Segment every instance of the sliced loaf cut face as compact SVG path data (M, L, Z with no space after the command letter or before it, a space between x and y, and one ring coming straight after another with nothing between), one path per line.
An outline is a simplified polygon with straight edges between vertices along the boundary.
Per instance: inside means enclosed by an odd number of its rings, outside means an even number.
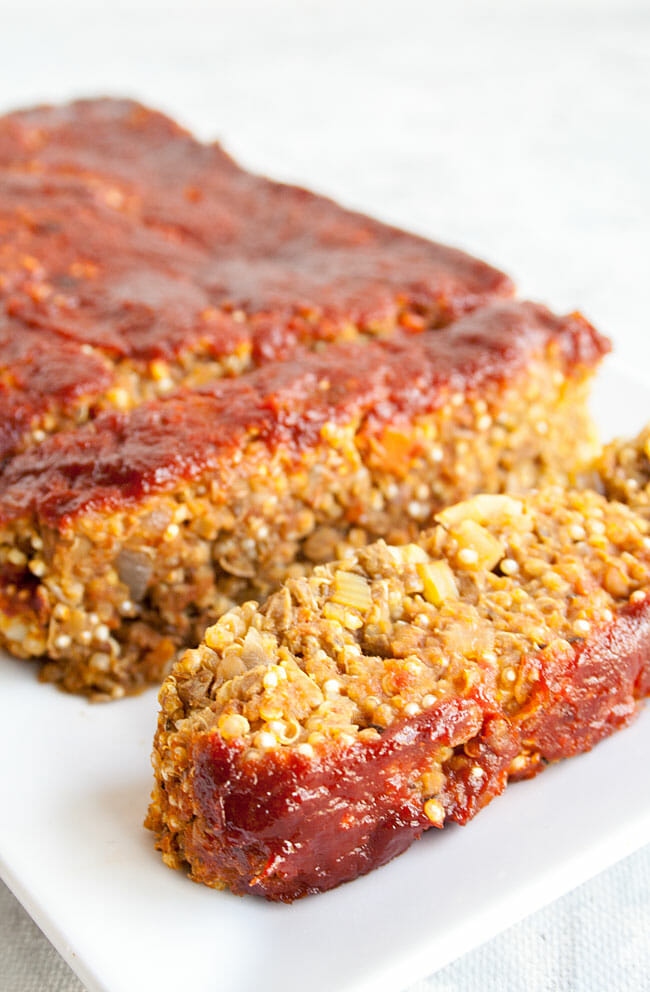
M208 631L200 648L186 652L163 684L153 758L156 779L148 820L167 864L208 885L287 901L349 881L396 856L428 827L467 822L512 779L535 775L549 762L583 752L633 718L639 699L650 692L650 540L646 519L596 493L551 487L523 496L481 494L439 513L436 526L402 547L377 542L336 563L317 567L311 576L290 580L261 607L251 602L228 613Z

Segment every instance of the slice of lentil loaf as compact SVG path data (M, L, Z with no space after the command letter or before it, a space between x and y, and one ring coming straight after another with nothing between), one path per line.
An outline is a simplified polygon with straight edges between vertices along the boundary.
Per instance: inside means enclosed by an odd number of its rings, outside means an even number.
M549 488L522 497L479 495L440 513L437 525L410 544L395 547L379 541L334 564L317 567L310 577L291 579L261 607L249 602L220 618L198 649L187 651L162 686L153 757L155 784L148 819L166 863L211 886L288 901L353 879L399 854L428 827L467 821L506 786L508 779L534 775L548 762L584 751L631 719L640 698L650 693L650 541L646 519L594 492Z
M324 197L250 174L235 164L218 145L200 143L166 116L129 101L103 99L17 112L0 118L0 363L2 367L0 458L40 440L43 435L91 418L103 407L126 409L183 385L196 385L289 355L299 342L311 345L365 335L388 334L403 326L413 332L438 327L494 297L512 295L512 283L503 273L459 251L408 234L341 207ZM76 366L78 377L71 380L70 368Z
M586 406L587 384L607 344L581 316L559 318L537 304L505 302L483 308L432 335L396 335L387 340L331 346L198 391L148 402L127 414L105 413L88 425L53 437L11 460L0 477L0 638L18 656L47 656L42 677L101 698L121 695L149 681L160 681L177 646L199 641L206 626L237 601L265 596L282 582L377 536L405 542L441 507L474 492L527 488L541 480L564 482L594 456L593 430Z

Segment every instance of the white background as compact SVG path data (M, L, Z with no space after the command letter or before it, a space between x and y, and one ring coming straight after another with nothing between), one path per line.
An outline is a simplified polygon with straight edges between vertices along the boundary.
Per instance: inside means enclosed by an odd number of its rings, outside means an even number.
M277 177L306 184L383 218L475 252L510 272L524 293L562 310L580 309L615 340L618 356L647 375L650 371L650 337L647 317L650 275L650 3L557 0L496 2L300 2L185 3L182 8L150 3L12 5L0 0L0 109L84 95L113 94L136 96L173 114L204 137L218 137L244 164ZM541 991L597 988L587 959L596 944L612 940L611 914L629 916L633 895L622 874L609 873L607 881L593 883L589 894L520 926L517 941L535 951L534 970L527 970L525 954L503 966L506 945L492 941L475 964L460 962L429 987L457 992L479 988ZM603 929L588 946L581 940L578 919L586 897L588 905L605 899L604 912L589 915L589 926ZM0 912L0 959L9 939L12 909ZM648 900L635 911L635 920L650 933ZM633 862L648 879L650 859L646 853ZM59 977L30 987L66 989ZM549 935L547 950L533 939L542 926ZM611 954L625 955L626 935L622 933ZM602 989L615 987L612 974L601 973ZM482 986L473 984L478 960L483 964ZM636 960L650 941L636 941Z

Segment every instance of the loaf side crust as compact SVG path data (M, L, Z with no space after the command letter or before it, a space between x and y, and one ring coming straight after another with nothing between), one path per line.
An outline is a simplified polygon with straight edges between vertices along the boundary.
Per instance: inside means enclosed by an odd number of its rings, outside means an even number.
M431 335L396 335L392 340L332 346L199 390L152 401L126 414L104 413L91 424L63 433L12 459L0 476L0 636L9 650L26 657L48 655L43 677L97 697L114 697L161 678L177 647L199 641L205 627L234 603L266 596L284 580L379 537L406 542L443 506L478 491L523 490L539 483L576 481L595 453L595 438L586 403L589 380L607 344L581 317L558 318L537 304L503 302L482 309Z

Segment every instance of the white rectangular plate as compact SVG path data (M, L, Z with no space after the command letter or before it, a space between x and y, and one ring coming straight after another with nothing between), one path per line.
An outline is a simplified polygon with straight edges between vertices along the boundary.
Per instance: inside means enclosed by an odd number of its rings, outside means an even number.
M641 846L650 838L649 713L587 755L553 766L537 779L511 787L467 827L432 831L389 866L332 892L285 906L208 890L165 868L142 824L151 783L149 757L157 710L155 693L95 707L36 682L34 666L4 657L0 665L2 785L3 793L0 827L0 873L53 943L92 991L129 992L138 989L247 992L261 984L266 992L363 992L402 989ZM636 432L650 415L650 387L619 367L609 365L598 383L594 406L604 435Z

